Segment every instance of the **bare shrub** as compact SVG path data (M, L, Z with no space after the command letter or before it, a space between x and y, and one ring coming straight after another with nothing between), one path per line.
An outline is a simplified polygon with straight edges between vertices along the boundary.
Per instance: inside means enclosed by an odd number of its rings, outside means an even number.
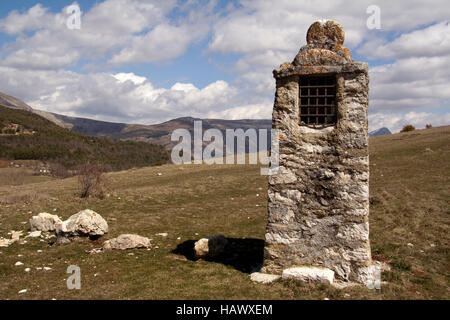
M79 168L79 174L78 179L80 190L80 197L83 198L92 197L103 198L105 191L105 179L104 174L105 170L103 166L99 164L94 164L86 163Z
M414 131L415 129L415 127L411 125L405 125L400 132L407 132Z
M430 124L426 124L426 129L428 129L432 128L432 125Z

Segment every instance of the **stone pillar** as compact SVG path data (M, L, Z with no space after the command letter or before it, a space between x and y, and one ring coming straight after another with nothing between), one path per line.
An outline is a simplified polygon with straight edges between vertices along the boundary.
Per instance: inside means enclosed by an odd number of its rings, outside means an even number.
M343 47L344 31L336 21L314 22L308 30L307 45L302 47L292 63L285 63L275 70L276 92L273 113L273 127L279 130L280 138L279 161L280 167L277 174L269 177L268 204L268 220L266 234L263 273L281 274L284 269L295 267L318 267L333 270L336 279L364 283L371 281L373 272L369 239L369 171L367 110L368 106L368 64L354 62L348 49ZM335 105L334 116L314 118L302 115L304 104L319 103L315 100L308 100L308 91L300 92L300 86L305 83L316 84L318 92L324 93L319 84L324 76L335 85L335 91L329 90L329 100L321 100ZM316 120L319 124L305 124ZM320 79L308 82L311 78Z

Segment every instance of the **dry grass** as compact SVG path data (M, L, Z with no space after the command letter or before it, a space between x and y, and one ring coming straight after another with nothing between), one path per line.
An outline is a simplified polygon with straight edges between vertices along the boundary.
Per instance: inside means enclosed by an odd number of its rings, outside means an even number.
M22 205L26 204L30 204L35 201L49 198L47 195L38 193L35 191L26 191L24 192L18 192L12 193L8 195L2 196L0 198L0 203L1 205L22 204Z
M26 184L43 182L48 181L53 179L49 176L41 175L36 175L34 170L27 168L21 168L7 167L5 168L0 168L0 186L18 186Z
M449 299L449 257L449 140L450 126L387 136L375 137L370 140L371 164L371 239L374 258L391 262L392 271L383 274L383 280L390 282L379 291L371 291L365 288L351 288L339 290L326 286L308 285L292 281L280 281L267 286L250 282L248 270L261 262L267 211L267 177L259 175L259 166L241 165L205 165L165 166L131 170L107 174L111 193L102 200L94 198L80 199L77 195L77 177L20 186L0 186L0 197L15 192L36 192L50 195L48 199L36 199L27 204L21 202L0 206L0 236L6 237L8 230L24 230L31 215L44 211L57 213L65 219L82 209L89 208L101 214L109 222L110 232L105 239L114 237L122 233L135 233L152 238L156 248L129 252L109 252L98 255L89 255L87 251L100 246L104 239L66 245L56 245L30 238L26 244L15 243L8 248L0 248L0 298L23 299L301 299ZM232 254L210 261L191 261L185 251L197 238L222 232L232 240ZM79 265L82 273L82 290L68 290L65 283L67 266L71 264ZM43 265L52 267L49 271L35 270ZM20 260L26 265L17 268L14 263ZM19 295L17 291L27 288L27 293ZM168 232L168 237L156 236L162 232ZM28 273L23 272L26 267L33 269Z

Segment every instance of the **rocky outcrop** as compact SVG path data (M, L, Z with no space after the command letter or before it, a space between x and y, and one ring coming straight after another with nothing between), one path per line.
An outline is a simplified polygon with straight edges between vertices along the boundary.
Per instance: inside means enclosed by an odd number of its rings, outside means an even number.
M122 250L138 248L148 248L151 246L150 239L148 238L133 234L123 234L115 238L105 241L103 245L103 250Z
M104 219L97 213L89 209L87 209L77 213L73 215L68 219L56 225L56 234L58 243L66 243L78 238L83 237L96 238L105 234L108 232L108 225L105 219Z
M55 231L56 227L56 225L62 222L62 221L57 215L53 215L45 212L41 213L40 212L37 216L33 216L30 220L30 227L32 231Z
M206 237L199 240L194 244L194 252L196 258L200 258L213 257L218 255L223 252L228 242L224 235L219 234L212 236Z

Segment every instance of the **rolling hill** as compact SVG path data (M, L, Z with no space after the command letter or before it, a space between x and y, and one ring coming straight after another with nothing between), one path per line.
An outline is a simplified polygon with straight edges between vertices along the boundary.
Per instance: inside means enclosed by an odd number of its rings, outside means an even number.
M50 163L56 163L68 169L72 169L86 162L98 163L115 170L120 170L151 165L162 164L168 162L168 153L163 147L153 144L140 142L115 140L103 137L104 138L93 137L61 127L37 114L24 109L13 108L1 105L5 102L0 101L0 158L11 160L38 160Z

